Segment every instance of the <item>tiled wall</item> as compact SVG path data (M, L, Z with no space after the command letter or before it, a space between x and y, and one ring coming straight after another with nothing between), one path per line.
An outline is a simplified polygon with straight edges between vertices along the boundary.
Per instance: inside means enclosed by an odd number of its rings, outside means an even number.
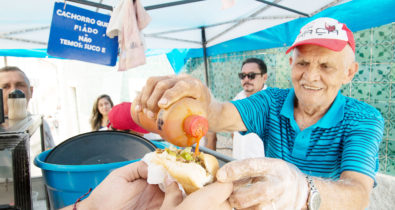
M352 82L341 89L343 94L366 102L375 107L380 111L385 119L385 126L384 137L380 147L379 157L380 161L380 172L395 176L395 71L395 23L365 30L355 33L356 45L356 59L360 65L359 71L354 78ZM276 48L272 49L260 50L225 54L209 57L208 70L209 68L209 85L213 93L218 100L226 101L230 100L242 89L237 74L240 70L242 61L249 57L257 57L263 59L268 67L268 80L267 85L273 87L287 88L291 87L289 60L289 55L285 55L286 48ZM184 71L205 82L204 63L202 58L196 58L188 61Z

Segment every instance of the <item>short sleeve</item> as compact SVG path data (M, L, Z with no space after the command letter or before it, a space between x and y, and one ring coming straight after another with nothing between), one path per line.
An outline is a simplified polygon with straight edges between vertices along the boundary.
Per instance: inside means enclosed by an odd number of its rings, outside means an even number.
M353 171L361 173L367 175L375 181L375 174L377 173L379 165L378 156L379 146L381 141L383 137L384 125L384 120L379 113L375 117L371 117L356 119L352 120L348 126L348 131L345 137L343 148L344 147L342 155L341 172L346 171Z
M248 133L255 133L259 136L262 136L266 125L267 118L268 112L270 105L271 100L268 94L264 91L261 91L247 98L239 100L231 101L231 103L235 105L247 129L247 132L239 132L244 135Z

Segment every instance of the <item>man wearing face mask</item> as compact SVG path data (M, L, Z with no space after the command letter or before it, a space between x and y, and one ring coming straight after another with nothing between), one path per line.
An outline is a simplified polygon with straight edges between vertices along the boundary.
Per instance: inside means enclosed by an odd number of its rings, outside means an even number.
M8 99L8 95L16 89L18 89L22 91L25 95L27 101L26 105L29 102L32 96L33 91L33 87L30 86L30 82L29 80L23 71L21 71L18 67L8 66L7 66L0 69L0 88L2 88L3 94L3 98L4 112L5 116L8 116L8 105L7 103Z
M33 92L33 88L30 84L30 82L27 76L22 70L15 66L6 66L0 69L0 87L3 92L4 115L8 117L8 107L7 102L9 93L13 92L16 88L17 89L21 90L25 95L27 102L27 107L29 102L32 97ZM30 139L31 149L31 157L33 157L41 152L41 146L39 134L41 132L36 132ZM44 120L44 143L45 149L49 149L55 146L53 138L48 124ZM33 176L35 172L32 171ZM35 158L31 158L31 162L32 160Z
M238 73L243 90L238 93L233 100L238 100L246 98L258 92L267 88L266 83L268 75L267 74L267 67L263 60L256 58L247 58L242 64L241 71L242 72ZM263 143L259 136L254 133L250 133L242 136L239 132L232 133L233 141L233 150L232 154L235 159L242 159L258 157L264 157L264 148ZM215 145L217 140L216 133L210 134L210 132L207 136L207 144L210 149L216 149Z

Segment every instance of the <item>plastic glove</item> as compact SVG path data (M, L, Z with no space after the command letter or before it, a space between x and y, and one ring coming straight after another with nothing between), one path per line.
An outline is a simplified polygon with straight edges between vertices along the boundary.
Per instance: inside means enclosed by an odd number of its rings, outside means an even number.
M243 208L256 209L300 209L306 205L308 193L308 184L304 174L298 170L295 166L280 159L264 158L257 158L255 159L246 159L244 160L231 162L223 166L217 173L217 179L221 182L234 182L234 189L232 194L229 199L231 206L237 209Z
M209 90L201 81L186 74L182 74L178 75L166 76L155 77L151 77L147 80L146 84L140 93L135 99L132 106L132 116L135 121L140 125L138 117L137 112L143 111L148 117L153 118L160 108L166 108L168 107L180 99L186 97L190 97L196 99L201 102L204 106L208 107L211 99L211 95Z

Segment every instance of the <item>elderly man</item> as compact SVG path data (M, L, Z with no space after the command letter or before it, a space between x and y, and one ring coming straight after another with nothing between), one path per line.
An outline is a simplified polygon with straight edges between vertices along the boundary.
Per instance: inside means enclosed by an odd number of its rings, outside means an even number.
M151 78L139 96L135 100L133 114L142 111L149 117L154 118L158 109L167 107L183 97L194 97L207 107L210 131L239 131L243 134L253 132L260 136L264 142L266 156L272 158L260 158L231 162L221 168L217 174L217 179L222 182L238 181L228 201L236 208L303 209L365 209L368 205L370 192L373 186L378 166L378 156L379 144L383 135L384 120L378 111L367 104L342 95L339 91L342 85L350 82L358 69L358 65L355 61L355 44L352 32L345 25L331 18L318 18L302 28L295 42L287 52L294 51L290 60L293 89L268 88L245 99L228 103L219 103L212 100L209 90L199 81L184 75L173 77Z
M17 89L21 90L25 95L27 100L27 106L29 101L32 97L33 92L33 88L30 84L30 82L26 75L22 70L17 67L13 66L7 66L0 69L0 88L2 89L3 93L4 114L7 116L8 114L8 107L7 102L9 93ZM54 142L48 124L44 121L45 131L45 149L48 149L54 147Z

